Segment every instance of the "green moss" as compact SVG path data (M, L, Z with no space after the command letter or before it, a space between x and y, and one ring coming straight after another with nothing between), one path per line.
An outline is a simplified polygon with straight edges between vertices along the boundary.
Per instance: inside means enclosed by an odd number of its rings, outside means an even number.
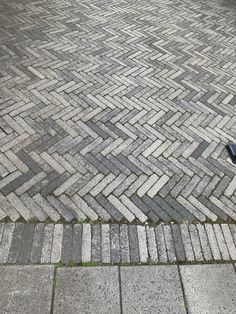
M59 261L59 262L53 264L56 269L60 267L63 267L65 265L61 262L63 261Z
M88 261L90 262L86 262L82 263L82 266L90 267L101 266L102 264L98 262L92 261Z
M78 265L76 262L71 260L70 262L69 260L68 267L74 267Z

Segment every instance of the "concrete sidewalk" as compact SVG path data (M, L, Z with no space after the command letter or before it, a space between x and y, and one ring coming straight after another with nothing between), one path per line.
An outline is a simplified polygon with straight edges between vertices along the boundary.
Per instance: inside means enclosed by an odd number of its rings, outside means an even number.
M51 265L5 266L0 266L0 303L1 313L36 314L52 313L59 314L63 313L110 314L123 313L127 314L140 313L177 313L181 314L186 313L201 314L206 313L211 314L226 314L235 313L236 303L236 283L235 264L202 264L198 265L137 266L123 267L112 266L102 267L56 267Z

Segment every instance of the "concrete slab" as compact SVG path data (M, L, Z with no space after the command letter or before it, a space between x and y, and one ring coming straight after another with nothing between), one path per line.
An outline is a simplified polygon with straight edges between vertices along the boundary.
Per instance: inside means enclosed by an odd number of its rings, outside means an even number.
M53 313L58 314L73 314L77 313L84 314L107 314L116 314L120 313L120 299L119 292L118 267L77 267L75 268L59 268L57 272L57 277L54 302L54 308Z
M0 313L35 314L50 314L51 304L52 288L53 268L52 266L2 266L0 269Z
M187 301L189 314L197 314L201 313L214 314L226 314L235 313L236 309L236 276L234 268L232 264L219 265L214 264L212 265L195 265L181 266L180 269Z
M121 286L122 294L123 312L124 314L151 313L162 313L181 314L186 313L185 310L183 297L177 267L175 266L142 266L138 267L121 267Z

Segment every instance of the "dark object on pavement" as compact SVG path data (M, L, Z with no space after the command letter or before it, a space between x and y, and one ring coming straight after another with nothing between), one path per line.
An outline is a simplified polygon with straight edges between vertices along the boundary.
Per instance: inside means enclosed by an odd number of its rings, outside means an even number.
M234 163L236 163L236 144L228 144L226 147L233 162Z

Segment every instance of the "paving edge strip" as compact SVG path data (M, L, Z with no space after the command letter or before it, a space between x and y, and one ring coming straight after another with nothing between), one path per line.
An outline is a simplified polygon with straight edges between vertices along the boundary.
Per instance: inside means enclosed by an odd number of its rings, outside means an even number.
M142 225L112 224L51 224L37 223L39 224L17 223L0 223L0 264L54 264L60 266L66 265L70 266L83 265L87 266L108 265L115 265L176 264L221 263L236 262L236 224L160 224L156 226Z

